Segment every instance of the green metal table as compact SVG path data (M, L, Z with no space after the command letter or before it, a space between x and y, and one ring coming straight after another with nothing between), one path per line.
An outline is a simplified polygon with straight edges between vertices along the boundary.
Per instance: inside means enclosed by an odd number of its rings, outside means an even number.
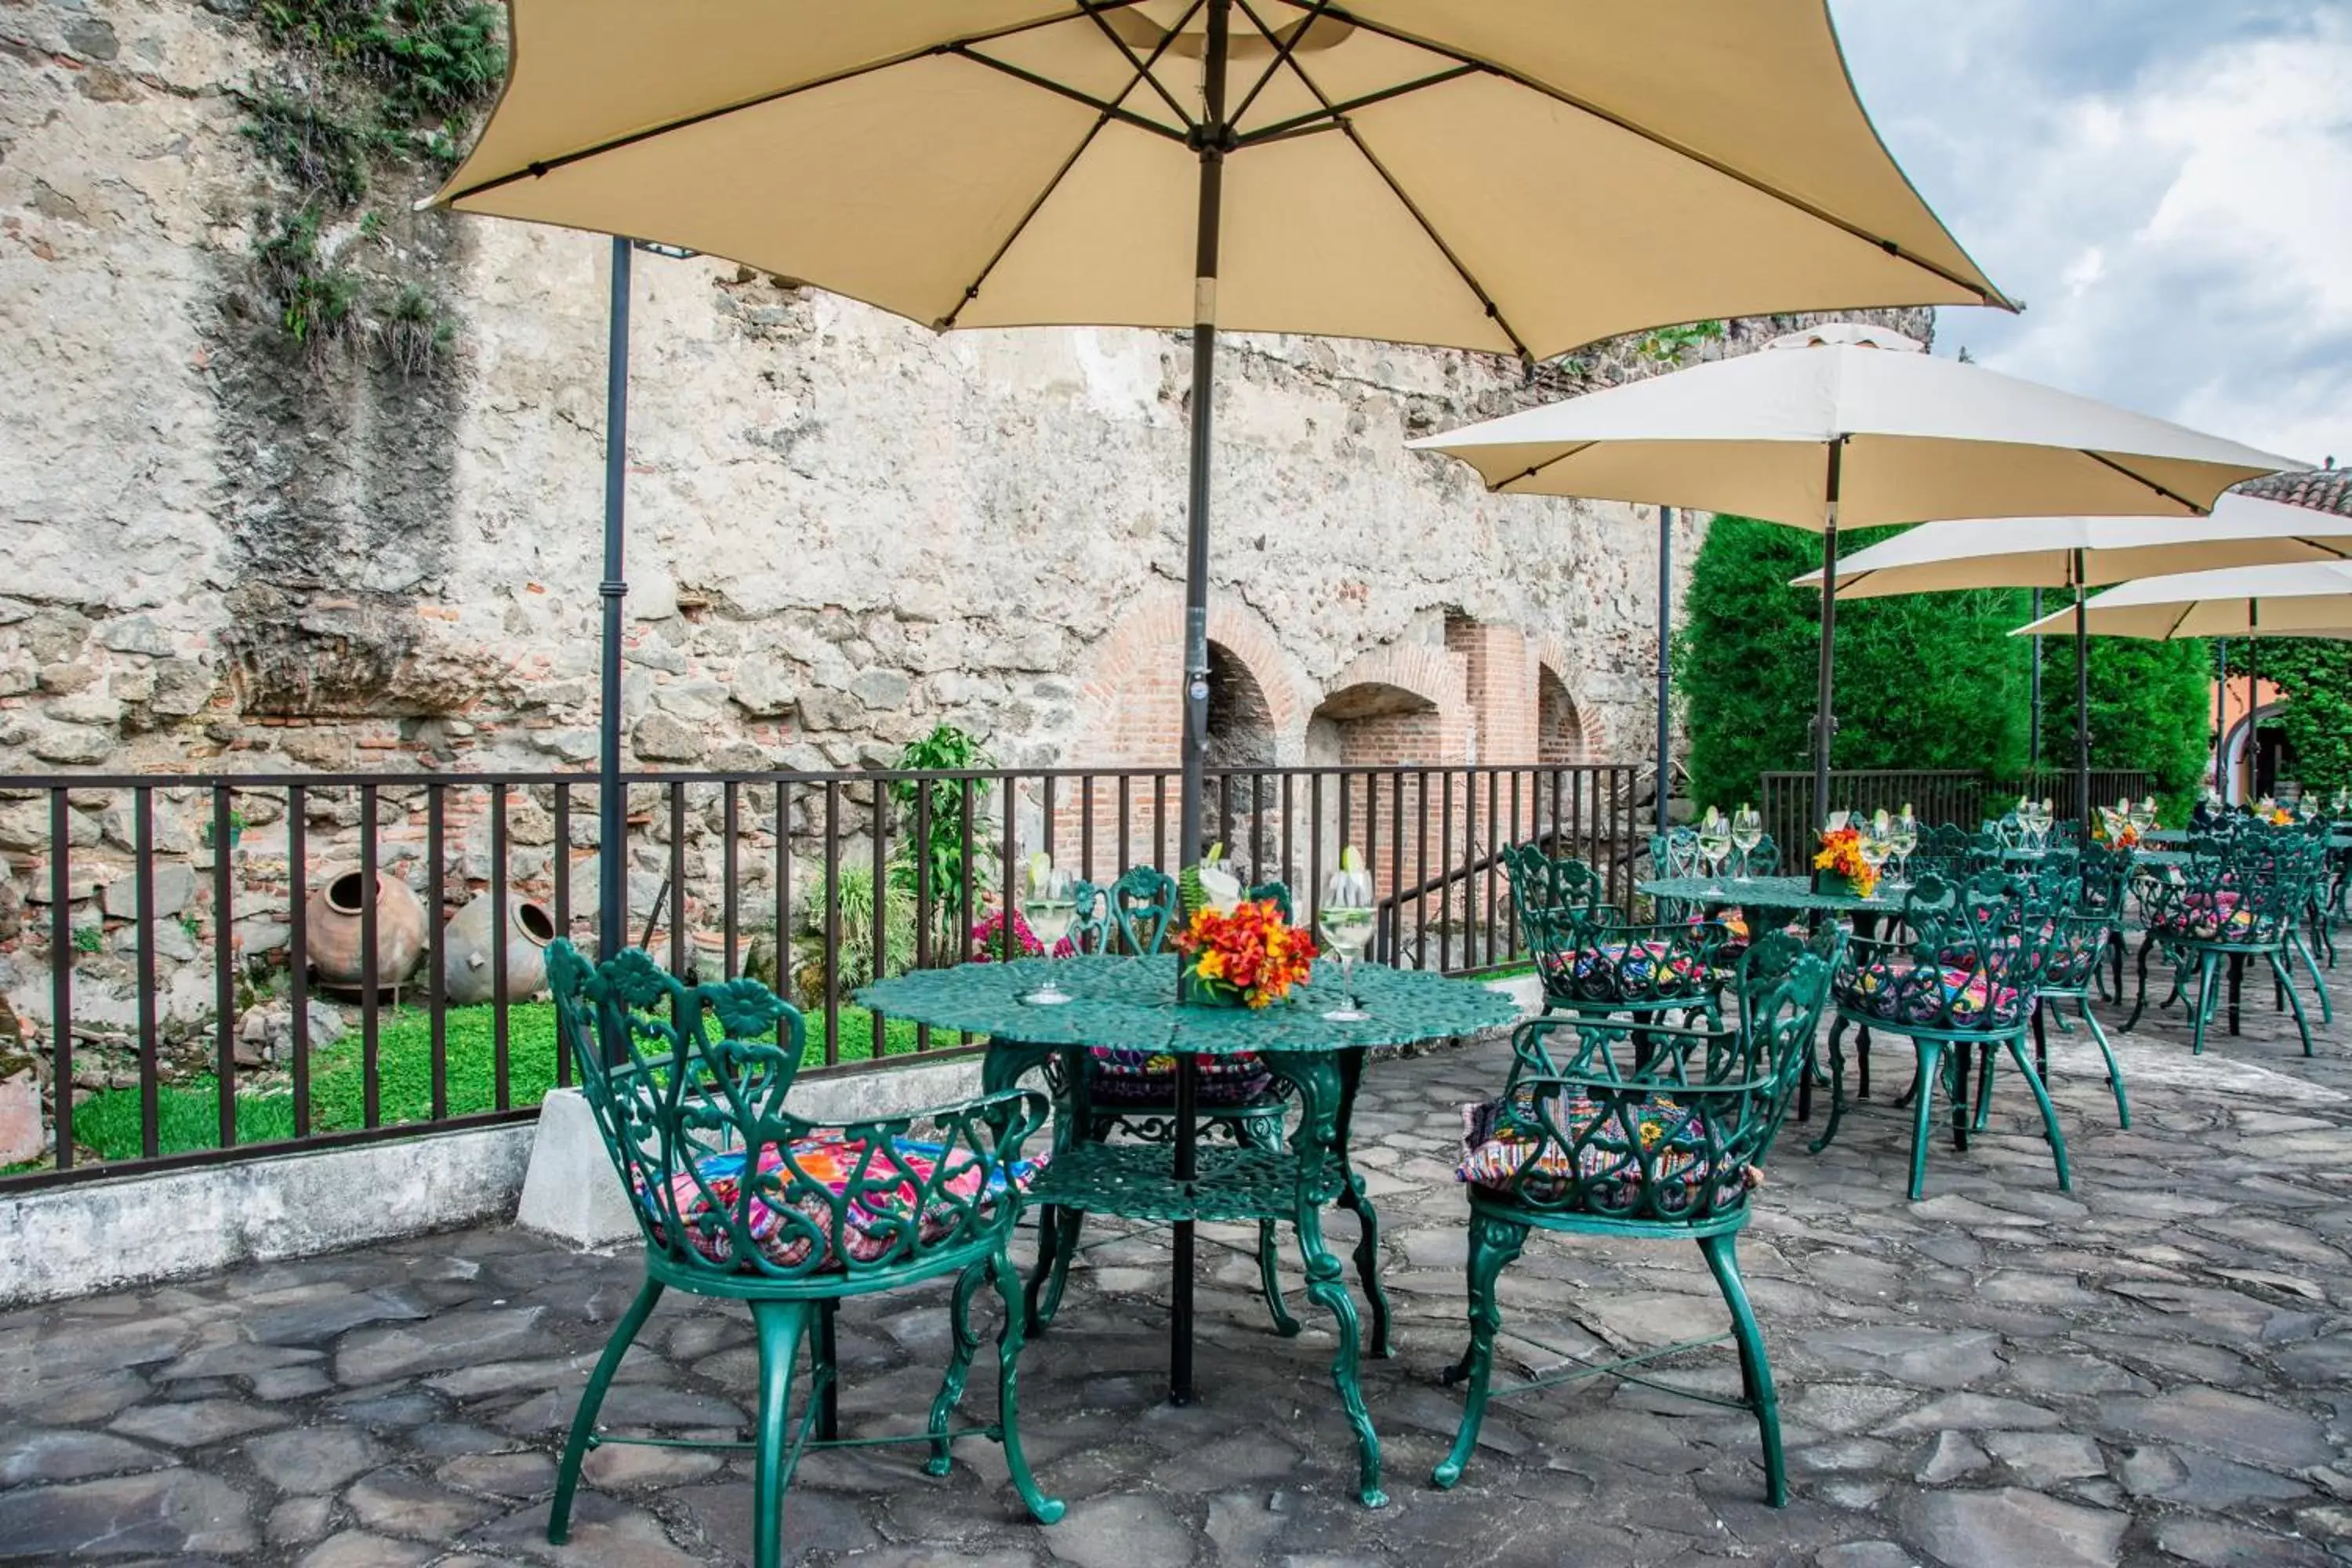
M2194 833L2185 829L2152 829L2141 836L2144 841L2170 847L2185 847L2196 838L2208 836ZM2352 833L2332 832L2328 839L2328 846L2331 850L2352 850Z
M1807 879L1792 877L1762 878L1673 878L1640 881L1635 888L1643 894L1715 908L1735 907L1779 911L1900 914L1905 888L1892 888L1895 897L1875 896L1865 898L1848 892L1820 892L1812 889Z
M1360 1447L1360 1494L1366 1506L1381 1506L1379 1447L1358 1383L1360 1324L1339 1260L1322 1237L1321 1208L1333 1203L1357 1213L1362 1232L1354 1257L1371 1310L1375 1354L1389 1353L1388 1306L1378 1279L1378 1217L1349 1156L1349 1128L1366 1048L1481 1032L1513 1022L1517 1005L1484 985L1432 973L1360 963L1344 992L1335 965L1321 963L1287 1003L1262 1010L1179 1005L1176 958L1089 956L928 970L874 984L856 993L857 1003L885 1016L990 1037L982 1079L992 1092L1060 1058L1063 1082L1083 1084L1079 1052L1095 1047L1171 1054L1179 1065L1178 1105L1196 1104L1198 1058L1255 1051L1299 1100L1300 1123L1285 1150L1202 1146L1192 1117L1179 1115L1172 1144L1076 1142L1064 1117L1053 1160L1029 1193L1032 1201L1176 1226L1171 1326L1171 1394L1178 1404L1191 1399L1192 1225L1198 1221L1286 1221L1297 1226L1310 1299L1333 1312L1339 1335L1332 1378ZM1022 1000L1049 976L1073 1001L1038 1006ZM1324 1018L1351 991L1367 1018L1351 1022Z

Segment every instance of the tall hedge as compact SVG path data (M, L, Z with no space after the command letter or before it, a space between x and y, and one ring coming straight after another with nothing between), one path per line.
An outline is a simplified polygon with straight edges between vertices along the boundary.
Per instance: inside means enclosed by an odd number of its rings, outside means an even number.
M1689 739L1692 788L1699 804L1727 806L1756 796L1759 773L1811 767L1820 595L1787 586L1790 579L1819 564L1820 539L1810 531L1727 516L1714 523L1696 561L1676 643L1676 679ZM2027 619L2023 592L1997 590L1840 601L1837 618L1837 710L1842 721L1832 760L1838 768L1965 769L2010 777L2024 766L2028 730L2029 662L2023 641L2008 635ZM1859 550L1896 531L1883 528L1842 535L1842 549Z
M2352 643L2320 639L2264 639L2253 652L2257 676L2277 681L2290 700L2274 722L2284 729L2294 756L2297 773L2305 787L2326 793L2352 783ZM2237 639L2229 646L2234 680L2242 683L2248 644Z
M2159 794L2178 803L2193 794L2210 761L2212 699L2210 644L2197 638L2168 643L2095 636L2087 645L2092 767L2146 770L2157 775ZM2076 702L2074 641L2069 636L2044 638L2042 768L2069 769L2074 765ZM2048 598L2044 609L2058 607L2059 600Z

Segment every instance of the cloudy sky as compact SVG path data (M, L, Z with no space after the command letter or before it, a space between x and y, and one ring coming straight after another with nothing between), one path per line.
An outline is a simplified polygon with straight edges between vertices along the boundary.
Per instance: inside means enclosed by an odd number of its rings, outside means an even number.
M2021 318L1970 309L1941 312L1938 352L1966 346L1979 361L2314 462L2352 459L2352 0L1832 0L1853 73L1880 132L1931 205L1994 280L2030 307Z

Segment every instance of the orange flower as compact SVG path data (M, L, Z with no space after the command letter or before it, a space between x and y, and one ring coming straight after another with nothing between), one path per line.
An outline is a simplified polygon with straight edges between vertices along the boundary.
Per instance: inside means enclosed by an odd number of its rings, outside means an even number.
M1285 998L1292 986L1307 976L1318 950L1308 931L1285 924L1273 900L1245 900L1228 911L1204 908L1195 911L1173 944L1190 959L1193 980L1213 994L1231 995L1255 1009Z

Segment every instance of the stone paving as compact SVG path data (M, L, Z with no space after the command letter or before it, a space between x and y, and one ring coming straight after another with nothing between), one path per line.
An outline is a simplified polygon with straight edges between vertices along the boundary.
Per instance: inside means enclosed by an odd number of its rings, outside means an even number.
M2352 1068L2334 1030L2305 1063L2262 996L2245 1029L2192 1061L2175 1016L2120 1039L2137 1117L2125 1133L2080 1038L2052 1041L2076 1192L2059 1194L2020 1083L2004 1079L1994 1128L1964 1154L1936 1147L1924 1203L1903 1201L1907 1119L1865 1103L1825 1156L1785 1134L1741 1249L1782 1391L1795 1500L1767 1509L1754 1430L1744 1416L1599 1378L1497 1404L1459 1489L1426 1486L1460 1410L1436 1373L1461 1348L1462 1194L1449 1178L1457 1104L1497 1084L1506 1056L1496 1042L1374 1065L1358 1139L1383 1215L1402 1349L1365 1374L1393 1501L1378 1512L1353 1501L1353 1454L1325 1376L1330 1341L1292 1286L1307 1333L1272 1337L1238 1251L1205 1249L1199 1405L1164 1403L1163 1234L1113 1240L1087 1256L1057 1327L1024 1358L1023 1425L1042 1480L1070 1510L1049 1530L1024 1521L993 1445L966 1440L951 1478L925 1478L916 1447L813 1455L790 1501L787 1537L812 1563L1022 1564L1764 1563L1873 1568L1904 1565L2352 1563ZM568 1563L624 1567L743 1562L750 1547L750 1488L742 1460L677 1450L609 1448L593 1455L569 1549L542 1540L556 1444L591 1358L635 1287L634 1257L578 1255L511 1229L456 1233L0 1316L0 1560L346 1564ZM1507 1359L1522 1371L1718 1331L1722 1310L1694 1248L1538 1237L1504 1281ZM670 1299L606 1405L612 1422L725 1436L740 1425L754 1363L744 1314ZM853 1303L842 1316L845 1429L855 1435L919 1422L946 1347L944 1292L933 1290ZM1728 1351L1691 1352L1671 1374L1701 1388L1737 1387ZM967 1412L993 1403L984 1349Z

